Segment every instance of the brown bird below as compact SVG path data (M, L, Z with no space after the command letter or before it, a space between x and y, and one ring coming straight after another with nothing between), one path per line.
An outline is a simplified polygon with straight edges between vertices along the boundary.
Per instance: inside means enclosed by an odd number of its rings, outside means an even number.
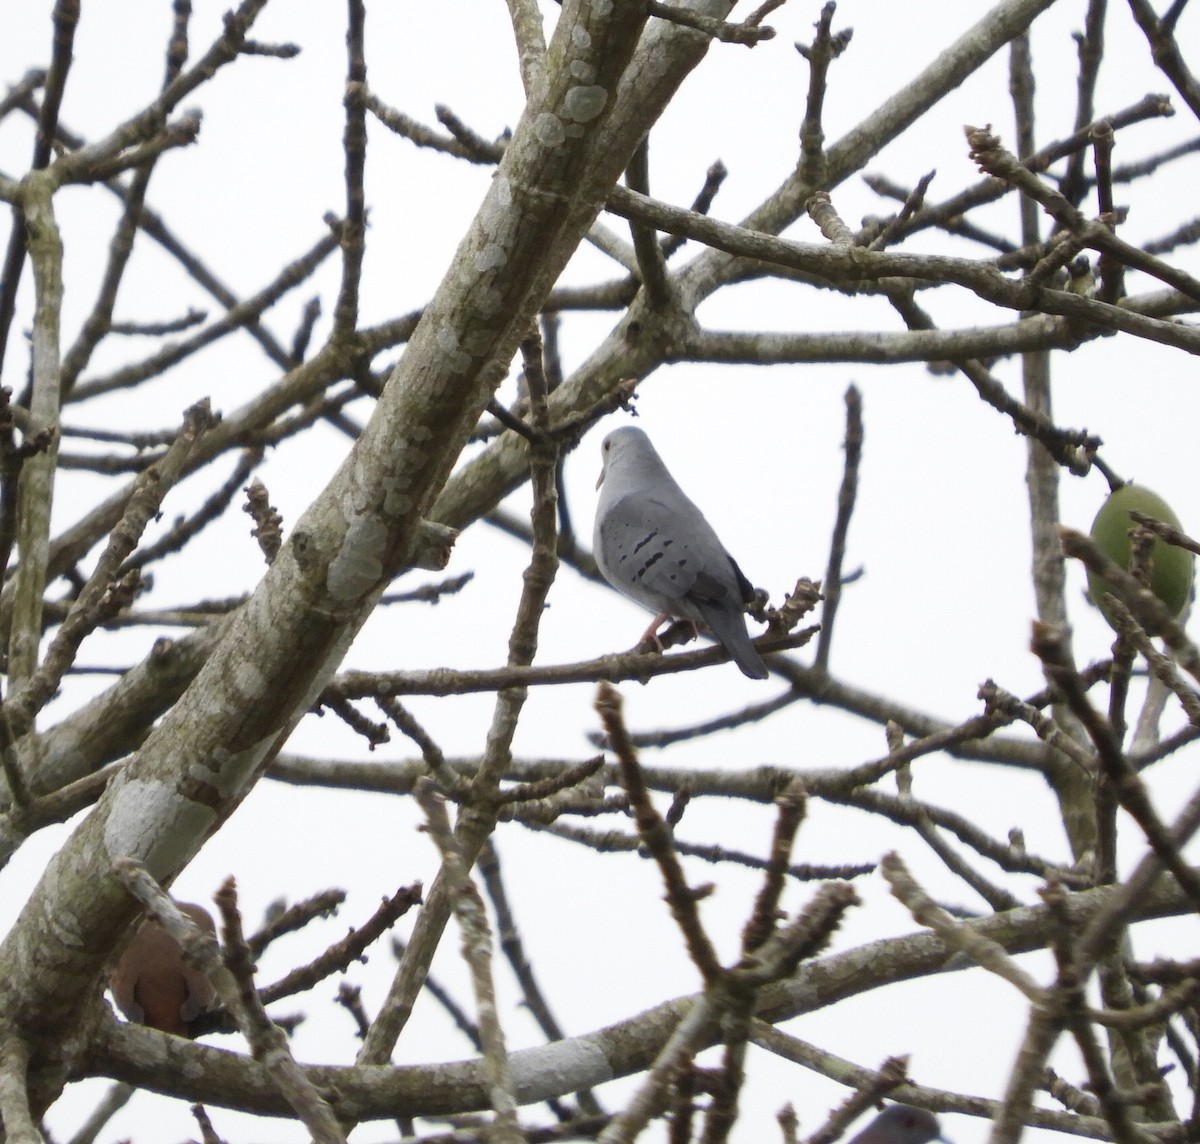
M109 985L118 1007L130 1021L190 1039L198 1034L198 1018L219 1006L214 987L203 973L185 962L180 944L151 916L143 922L111 974ZM178 908L206 932L215 935L215 924L207 911L199 905L178 902Z

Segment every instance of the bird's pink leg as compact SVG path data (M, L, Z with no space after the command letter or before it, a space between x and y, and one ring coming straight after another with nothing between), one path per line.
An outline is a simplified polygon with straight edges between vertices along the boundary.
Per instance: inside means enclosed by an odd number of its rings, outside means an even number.
M658 613L638 641L635 647L650 641L660 654L664 654L665 649L658 634L658 630L663 623L669 621L673 622L676 618L669 613ZM693 630L693 639L699 636L699 628L695 622L688 620Z

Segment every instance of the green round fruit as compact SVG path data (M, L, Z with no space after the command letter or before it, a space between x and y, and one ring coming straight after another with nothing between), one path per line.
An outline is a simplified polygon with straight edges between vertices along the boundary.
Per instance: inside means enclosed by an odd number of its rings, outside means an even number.
M1181 530L1180 521L1167 503L1157 494L1142 486L1126 484L1113 491L1097 513L1091 528L1091 536L1101 550L1115 563L1128 570L1131 558L1129 530L1135 523L1129 515L1131 511L1137 511ZM1191 598L1193 579L1193 557L1189 551L1156 539L1151 554L1151 589L1175 618L1181 613ZM1116 626L1106 606L1110 591L1101 579L1089 570L1088 579L1090 596L1115 631Z

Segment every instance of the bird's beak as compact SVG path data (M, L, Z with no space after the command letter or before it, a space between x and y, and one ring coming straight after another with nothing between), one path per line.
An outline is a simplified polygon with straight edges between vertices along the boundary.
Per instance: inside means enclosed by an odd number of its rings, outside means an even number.
M598 490L604 481L606 470L606 466L602 466L600 473L597 480L595 488Z

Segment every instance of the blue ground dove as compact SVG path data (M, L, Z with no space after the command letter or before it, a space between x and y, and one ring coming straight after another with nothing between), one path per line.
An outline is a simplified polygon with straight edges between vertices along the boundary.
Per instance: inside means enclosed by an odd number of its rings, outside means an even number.
M946 1139L941 1136L939 1124L935 1115L929 1111L901 1104L889 1106L851 1140L849 1144L928 1144L932 1141Z
M644 638L654 637L662 621L672 616L708 627L747 677L765 679L768 671L747 634L742 606L752 598L753 589L702 514L675 482L645 433L636 427L623 427L610 432L602 443L603 466L598 483L600 494L594 526L594 556L603 575L613 587L657 615Z

